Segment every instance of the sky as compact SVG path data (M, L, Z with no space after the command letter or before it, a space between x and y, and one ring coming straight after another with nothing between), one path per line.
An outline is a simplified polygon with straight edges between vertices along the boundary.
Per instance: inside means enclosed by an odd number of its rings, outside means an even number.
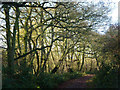
M118 23L118 3L120 0L104 0L104 2L111 2L112 3L111 6L108 6L112 9L111 10L108 15L109 16L111 17L111 21L107 23L114 24ZM105 34L105 33L109 27L110 26L106 26L106 28L102 28L102 27L98 29L98 32L101 34ZM98 1L100 0L96 0ZM91 0L89 0L89 1L90 1Z
M112 16L112 21L113 23L117 23L118 21L118 3L120 0L110 0L115 3L115 4L112 10L110 15Z

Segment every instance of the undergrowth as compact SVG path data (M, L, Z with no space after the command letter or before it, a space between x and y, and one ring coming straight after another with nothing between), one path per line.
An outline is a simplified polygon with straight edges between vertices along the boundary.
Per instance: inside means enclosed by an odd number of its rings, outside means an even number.
M107 65L106 65L100 69L96 74L93 80L94 87L97 88L118 88L118 71L117 73L118 69L115 67L111 67Z
M36 76L32 74L29 73L25 75L21 74L17 74L15 75L11 78L9 78L6 74L6 77L3 73L3 81L2 88L38 88L42 89L47 88L54 88L58 87L59 84L64 82L70 79L73 79L78 78L84 75L83 73L77 72L72 72L74 73L69 73L59 74L55 73L57 74L43 73L39 73L38 76Z

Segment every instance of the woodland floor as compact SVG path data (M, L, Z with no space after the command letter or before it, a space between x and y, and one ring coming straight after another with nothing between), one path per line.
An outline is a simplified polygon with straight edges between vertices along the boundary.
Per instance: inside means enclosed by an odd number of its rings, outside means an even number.
M88 74L86 75L81 77L77 79L69 80L65 82L58 86L58 89L63 88L94 88L89 84L87 84L91 82L90 78L91 79L94 75L95 74Z

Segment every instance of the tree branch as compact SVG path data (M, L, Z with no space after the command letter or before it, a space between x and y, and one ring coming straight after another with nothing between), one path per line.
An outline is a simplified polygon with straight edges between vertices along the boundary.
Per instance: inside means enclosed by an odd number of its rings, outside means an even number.
M27 53L19 56L20 57L18 57L13 60L17 60L28 55L29 54L37 50L41 50L48 47L51 47L51 45L49 46L47 46L39 48L34 49Z

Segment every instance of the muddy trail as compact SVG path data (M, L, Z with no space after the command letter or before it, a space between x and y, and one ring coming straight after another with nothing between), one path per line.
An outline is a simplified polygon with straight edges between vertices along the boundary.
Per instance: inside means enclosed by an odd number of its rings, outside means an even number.
M86 75L81 77L77 79L69 80L59 85L57 89L64 88L91 88L93 87L87 84L88 80L90 82L89 80L95 75L93 74L88 74Z

